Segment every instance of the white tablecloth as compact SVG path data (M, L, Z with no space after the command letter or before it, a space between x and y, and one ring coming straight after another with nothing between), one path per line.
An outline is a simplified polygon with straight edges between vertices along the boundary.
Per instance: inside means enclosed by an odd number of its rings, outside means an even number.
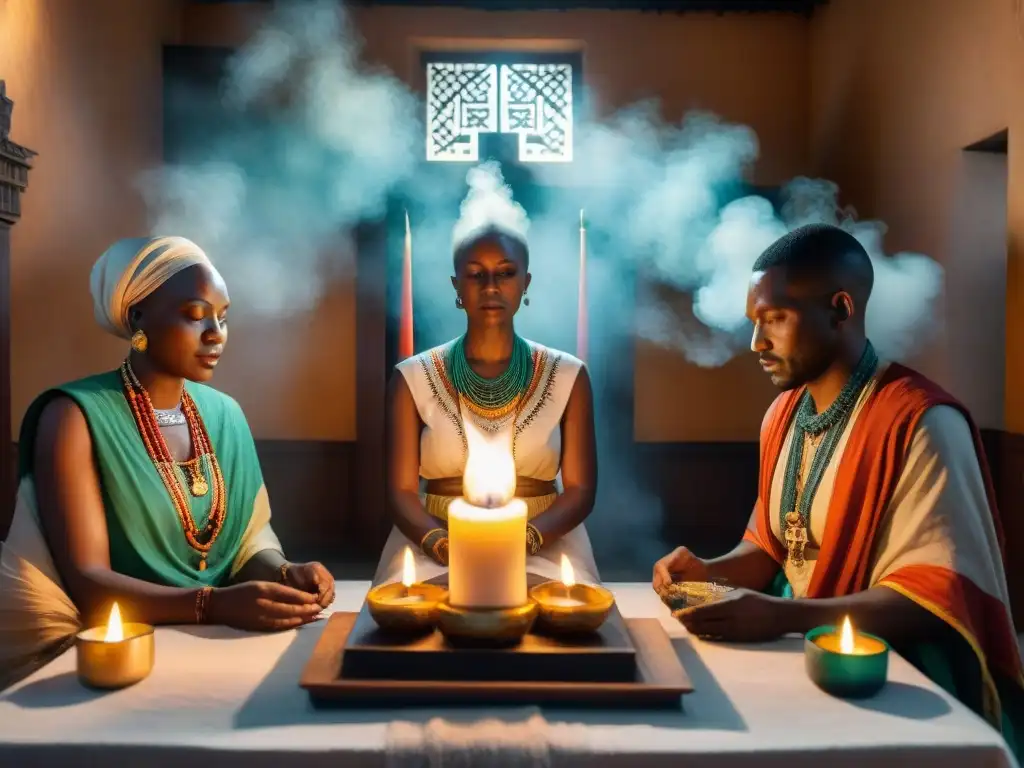
M876 698L858 703L831 698L811 685L804 672L801 640L795 638L764 646L728 646L689 639L646 584L611 584L624 616L659 616L672 637L695 688L681 712L584 712L522 708L481 710L315 711L297 682L322 628L322 622L286 634L254 635L221 628L160 628L157 632L157 662L151 677L131 688L107 694L88 691L76 682L73 650L0 696L0 766L144 765L149 766L195 765L281 768L285 766L386 766L391 721L422 723L439 716L458 723L496 717L516 722L541 712L551 726L550 764L561 766L776 766L783 768L918 766L1005 768L1016 765L999 734L898 657L890 659L890 685ZM339 582L334 610L359 610L368 582Z

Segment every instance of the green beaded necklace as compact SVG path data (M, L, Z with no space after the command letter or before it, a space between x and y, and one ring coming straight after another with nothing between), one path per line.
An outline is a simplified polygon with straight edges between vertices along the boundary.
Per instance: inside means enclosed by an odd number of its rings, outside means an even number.
M517 334L514 338L512 352L508 367L503 373L492 379L481 377L469 365L465 352L465 334L452 344L445 357L445 369L450 382L460 394L479 409L489 412L500 412L508 407L527 390L533 375L533 356L531 346Z
M801 527L808 530L812 502L825 471L830 462L862 390L872 378L878 365L878 358L872 345L868 340L861 358L843 389L829 408L819 414L815 412L814 400L806 390L796 410L795 426L783 483L780 507L780 529L784 534L787 528L787 511L798 511ZM797 501L797 485L803 458L805 435L817 436L825 433L821 444L814 455L803 491Z

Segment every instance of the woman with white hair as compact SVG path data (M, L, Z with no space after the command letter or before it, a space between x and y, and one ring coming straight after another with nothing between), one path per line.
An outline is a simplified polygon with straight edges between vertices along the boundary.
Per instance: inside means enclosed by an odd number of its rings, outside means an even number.
M211 379L227 340L228 293L222 278L199 246L181 237L160 237L117 241L95 264L90 280L96 318L104 329L131 342L129 353L118 369L48 389L31 404L21 426L18 500L11 530L0 554L0 687L21 677L70 646L79 628L103 622L115 601L127 620L155 624L214 623L254 630L287 629L312 621L333 600L334 580L320 563L290 564L270 525L270 508L251 432L236 401L202 383Z
M560 578L561 555L567 555L580 581L597 581L599 577L584 522L592 510L598 484L591 382L582 362L571 355L522 338L514 330L514 316L529 300L526 295L531 282L527 239L528 219L495 168L482 167L469 172L469 191L453 233L454 303L466 315L467 331L458 338L401 362L390 384L389 504L394 524L375 576L376 583L401 579L404 549L409 546L417 558L417 578L428 579L446 572L448 561L447 513L450 502L463 495L462 480L470 446L478 439L501 441L512 450L516 471L515 495L527 505L527 572L548 578Z

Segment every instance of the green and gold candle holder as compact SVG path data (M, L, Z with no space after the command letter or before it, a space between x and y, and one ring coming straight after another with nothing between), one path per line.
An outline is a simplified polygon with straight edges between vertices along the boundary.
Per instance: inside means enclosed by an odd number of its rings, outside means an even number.
M429 631L435 627L438 617L438 606L441 601L447 600L448 592L443 587L427 583L415 583L407 586L399 581L376 586L367 593L366 600L370 615L381 629L389 632L408 633L417 633Z
M606 589L594 585L579 583L568 586L558 581L548 581L533 587L529 592L530 598L538 605L537 626L539 630L551 635L561 635L584 634L596 631L606 620L614 604L614 596Z
M806 633L804 646L806 671L810 679L822 690L837 697L853 699L870 697L879 692L887 682L889 650L888 644L880 638L866 633L853 633L849 626L842 630L834 626L820 626ZM849 633L847 641L843 640L844 631Z

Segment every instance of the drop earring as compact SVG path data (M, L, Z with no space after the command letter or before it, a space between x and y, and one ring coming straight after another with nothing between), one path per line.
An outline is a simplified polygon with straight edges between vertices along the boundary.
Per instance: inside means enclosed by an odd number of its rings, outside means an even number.
M455 306L460 309L464 308L464 303L461 297L457 295L455 301Z
M523 300L524 305L528 307L530 304L530 300L527 294L524 291Z
M148 339L144 331L138 329L131 338L131 347L135 352L144 353L148 348Z

